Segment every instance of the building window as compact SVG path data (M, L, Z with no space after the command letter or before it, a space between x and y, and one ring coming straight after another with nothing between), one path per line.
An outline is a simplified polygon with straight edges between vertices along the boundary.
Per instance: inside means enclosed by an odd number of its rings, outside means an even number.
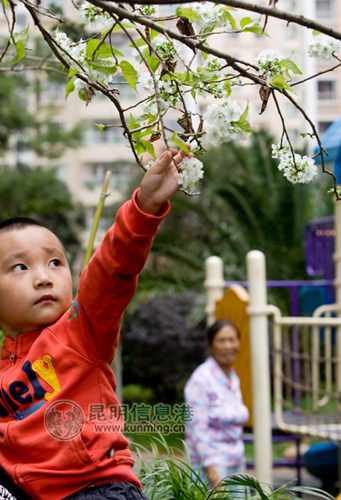
M317 82L318 88L318 99L323 100L335 100L337 97L337 90L336 81L332 80L323 80Z
M106 171L110 170L112 173L109 183L109 187L119 190L126 187L130 180L134 166L131 162L123 161L119 161L117 162L106 162L86 164L84 166L82 176L83 185L90 189L97 187L101 187L103 183Z
M283 39L288 40L298 39L297 38L297 26L293 24L289 24L289 25L282 26Z
M284 1L281 7L283 11L284 10L288 12L293 13L296 11L297 4L296 6L296 0L284 0Z
M318 132L319 134L323 134L329 127L334 122L330 121L322 121L318 122Z
M118 143L123 144L128 142L123 133L123 129L118 122L105 120L98 118L100 119L89 122L84 137L85 145L90 145L102 143L108 143L106 144L114 143ZM96 123L102 125L109 125L109 128L103 130L103 132L94 124Z
M335 4L335 0L316 0L316 15L317 19L322 18L334 18L336 14Z

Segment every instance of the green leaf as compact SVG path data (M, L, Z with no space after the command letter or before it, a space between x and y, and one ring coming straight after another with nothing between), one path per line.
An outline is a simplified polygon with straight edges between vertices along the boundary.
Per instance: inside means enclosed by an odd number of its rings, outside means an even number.
M205 52L201 51L201 54L204 60L206 61L206 60L208 56L209 55Z
M264 31L262 30L264 29L257 25L255 25L253 26L244 28L242 31L243 32L252 32L261 35L269 37L269 35Z
M79 98L84 101L86 101L86 97L82 91L79 91L78 94Z
M122 73L124 77L127 81L130 86L136 91L136 86L138 75L137 71L135 69L129 62L125 61L120 61L119 65L122 71Z
M102 39L105 38L112 29L115 24L116 23L111 23L111 24L107 26L103 29L101 33L101 37Z
M100 46L99 51L99 55L104 58L111 57L114 55L124 57L124 54L119 51L113 47L112 47L106 43L104 43Z
M134 117L131 112L130 114L130 120L129 118L128 128L131 130L135 128L138 128L139 124L139 123Z
M96 60L98 61L89 61L89 66L97 71L101 73L106 77L116 73L117 69L117 67L110 61L100 60Z
M10 64L14 64L18 62L24 57L25 53L25 47L23 43L22 42L19 42L15 43L15 46L17 54L14 59L10 62Z
M177 8L176 11L176 15L180 17L184 17L190 20L191 21L199 19L199 17L197 13L193 10L189 8L185 8L181 9L182 8Z
M69 70L68 77L69 78L75 75L79 74L79 70L70 68Z
M252 133L250 132L252 131L250 123L246 120L242 120L240 119L237 123L239 127L240 128L244 131L248 133Z
M140 27L137 25L131 22L127 21L126 20L123 24L122 22L122 27L127 28L139 29ZM122 29L120 25L116 24L112 31L114 32L119 30Z
M152 70L153 71L155 72L160 64L160 61L157 59L152 55L150 55L149 50L147 47L144 51L144 56L146 59L148 64Z
M245 17L241 19L240 24L241 28L243 28L248 24L253 23L253 20L249 17Z
M140 155L146 152L146 150L142 142L140 141L136 141L135 145L134 143L134 148L136 151L137 155Z
M134 44L132 43L131 43L128 45L132 48L135 48L135 44L137 47L141 47L145 45L146 45L146 41L143 38L139 38L134 40Z
M317 30L313 30L313 34L312 32L313 36L317 36L321 33Z
M27 43L28 39L28 38L29 24L26 28L19 33L14 33L13 39L14 37L15 44L19 42L23 44L24 45Z
M239 121L243 121L246 120L247 117L249 112L249 106L247 103L247 105L239 120Z
M229 12L225 10L224 13L224 17L227 18L230 24L232 29L235 30L236 30L236 22L233 16Z
M231 88L231 84L230 80L226 80L224 83L223 88L226 92L226 97L229 97L232 91Z
M159 33L158 31L152 29L150 33L150 38L153 39L160 34ZM163 22L158 23L161 24L163 24Z
M102 136L104 131L107 127L106 125L105 125L94 123L94 125L100 129L101 133Z
M288 84L283 76L277 75L275 76L274 76L270 82L272 84L278 87L278 88L282 93L283 89L285 89L291 91L293 91L292 90Z
M153 144L151 142L143 140L138 141L141 142L145 148L145 149L153 158L157 158L156 157Z
M97 60L99 55L99 51L97 49L99 45L99 44L104 43L100 40L96 39L92 39L88 41L86 47L86 53L89 58L92 59L94 58L95 62ZM94 56L95 53L95 58Z
M172 138L171 137L170 142L172 142L179 146L180 148L188 154L190 153L190 152L183 141L176 137L177 135L177 133L175 129Z
M279 65L287 68L295 74L302 74L301 70L300 70L294 62L289 59L284 59L279 62Z
M73 92L75 88L74 80L75 79L71 80L67 83L65 93L65 100L67 100L68 95L72 92Z
M148 129L144 131L136 132L137 133L133 134L133 138L136 140L142 137L146 136L150 135L149 136L156 132L156 131L152 129Z
M7 5L8 3L8 0L3 0L3 8L4 10Z

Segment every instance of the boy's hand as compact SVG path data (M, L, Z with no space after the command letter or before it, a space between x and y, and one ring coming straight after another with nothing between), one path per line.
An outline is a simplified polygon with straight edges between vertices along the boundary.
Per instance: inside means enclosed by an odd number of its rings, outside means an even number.
M154 215L158 213L161 207L168 198L175 194L181 186L178 183L178 171L173 162L173 157L179 167L185 157L188 156L183 150L178 151L174 149L170 149L169 151L165 151L152 165L143 177L140 189L137 195L137 203L139 207L143 212ZM187 148L190 149L190 145L186 144Z

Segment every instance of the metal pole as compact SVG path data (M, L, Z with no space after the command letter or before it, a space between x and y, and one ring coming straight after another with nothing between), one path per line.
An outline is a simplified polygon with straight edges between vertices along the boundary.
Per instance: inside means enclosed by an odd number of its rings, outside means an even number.
M204 287L206 288L207 298L205 311L207 320L207 327L211 326L216 320L215 314L216 306L216 301L220 300L223 296L224 290L223 267L222 259L216 256L212 256L207 258L205 264L206 275L206 279L204 283Z
M122 379L122 372L121 351L121 342L119 342L118 347L117 345L115 356L113 361L111 365L111 367L114 372L116 382L116 386L115 393L117 398L121 404L123 403L122 384L123 386Z
M247 268L249 287L249 293L250 339L251 361L252 385L253 415L255 466L257 479L261 482L272 484L272 445L270 391L270 375L267 314L266 309L267 299L265 265L265 255L261 252L256 250L247 253Z
M335 290L335 301L337 305L337 309L339 312L341 305L341 202L337 201L334 202L335 208L335 253L332 255L335 263L335 278L334 282ZM341 328L338 326L336 336L337 364L336 368L337 376L336 384L338 394L341 390ZM339 490L341 493L341 443L339 440L339 456L338 465L339 469L338 478L339 479L338 484ZM339 400L338 405L338 411L341 411L341 405ZM338 311L338 317L340 314Z

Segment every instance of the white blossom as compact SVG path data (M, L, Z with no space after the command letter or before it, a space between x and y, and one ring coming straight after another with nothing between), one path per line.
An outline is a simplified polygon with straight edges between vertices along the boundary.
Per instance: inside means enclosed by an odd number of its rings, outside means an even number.
M81 4L80 9L80 11L81 15L85 21L89 21L90 23L97 22L101 22L103 23L109 20L110 20L110 15L106 12L102 11L97 7L93 5L86 1L85 1Z
M149 72L144 72L139 74L138 79L138 85L150 95L155 93L155 89L154 82L152 76ZM158 82L159 78L159 76L155 75L155 81Z
M113 75L104 75L99 69L95 69L91 66L91 62L86 53L86 42L81 39L78 43L74 43L69 39L65 33L56 31L55 35L55 39L62 49L64 59L69 63L71 68L80 72L83 76L87 77L89 84L99 81L102 83L107 84L112 81ZM106 58L106 62L113 62L113 66L115 63L114 58Z
M266 49L259 53L255 60L255 64L256 64L261 72L267 70L269 78L279 75L284 76L286 68L279 65L281 60L285 59L283 55L279 51L275 49Z
M193 25L196 31L200 32L203 29L207 27L211 28L215 27L221 27L225 26L228 22L223 9L219 5L215 5L209 2L196 2L192 3L190 8L198 14L198 19L193 19Z
M150 160L144 167L147 172L154 163L154 160Z
M198 182L204 175L203 169L203 165L201 161L193 157L191 158L185 157L182 164L180 168L180 172L178 178L178 182L182 187L182 188L191 192L195 190L197 186Z
M156 83L158 89L159 99L161 107L161 111L167 111L171 105L175 105L179 98L175 87L173 87L171 81L167 81L161 80L159 75L154 75L155 80L155 84L153 78L149 72L144 72L139 75L138 79L138 83L139 87L147 92L150 97L142 103L143 110L154 115L158 113L158 109L155 94L155 85Z
M309 157L300 155L291 151L288 145L281 146L280 144L272 144L272 157L280 160L279 168L287 179L294 184L297 183L308 183L314 178L317 173L317 168L313 159Z
M180 53L182 48L182 44L178 41L174 39L174 40L170 41L167 37L161 34L159 34L151 40L152 45L160 57L165 59L169 57L176 57Z
M309 56L318 59L324 59L322 58L328 59L332 58L333 54L337 55L341 48L341 42L333 38L323 34L318 34L320 35L314 36L310 39L308 43L308 52Z
M139 9L143 15L148 16L158 15L159 9L159 7L155 5L141 5L140 4Z
M224 103L208 106L207 110L203 117L207 124L211 126L207 131L208 142L214 140L219 145L230 140L239 139L243 140L247 138L247 132L240 127L239 121L243 113L242 109L238 103L228 98ZM248 117L244 120L250 125Z

